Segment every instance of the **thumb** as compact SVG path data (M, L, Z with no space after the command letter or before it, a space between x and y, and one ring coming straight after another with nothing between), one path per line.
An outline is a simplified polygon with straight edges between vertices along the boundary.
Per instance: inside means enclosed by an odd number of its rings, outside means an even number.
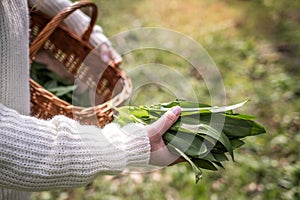
M150 137L156 135L154 136L160 137L171 127L173 123L177 121L178 117L179 117L181 112L181 108L179 106L175 106L167 111L167 112L156 121L148 127L148 132L150 135Z

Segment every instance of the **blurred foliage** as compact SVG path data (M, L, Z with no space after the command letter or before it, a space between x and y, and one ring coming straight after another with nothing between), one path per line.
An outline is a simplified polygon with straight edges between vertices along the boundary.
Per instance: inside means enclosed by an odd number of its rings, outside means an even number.
M58 97L62 100L70 103L77 106L88 107L92 106L91 105L90 100L88 95L89 91L89 90L84 91L82 94L76 94L76 89L79 87L76 85L74 85L74 81L64 78L50 70L48 69L47 64L34 61L31 65L30 70L30 77L36 82L44 87L44 88Z
M103 28L106 35L111 36L120 32L136 28L153 26L167 28L180 32L194 39L204 47L217 65L222 75L226 91L227 103L232 104L248 99L252 100L243 108L243 112L258 116L257 120L265 126L268 134L253 138L247 138L245 146L236 152L236 162L225 164L225 170L217 172L204 172L204 178L197 186L194 182L194 177L192 172L186 164L181 164L145 174L121 174L117 176L100 176L88 186L72 190L34 193L31 200L66 199L117 199L182 199L186 200L201 199L221 200L230 199L248 200L277 199L281 200L300 199L300 145L300 67L300 0L223 0L202 1L195 0L179 1L181 0L163 1L129 0L113 1L95 0L99 6L99 18L98 22ZM189 82L196 91L199 99L205 103L209 103L210 97L206 87L201 78L186 61L173 55L150 50L133 52L130 56L124 55L122 67L127 70L132 69L132 64L159 63L171 67L188 78ZM137 91L131 99L132 103L140 104L167 101L174 97L168 90L154 85L150 85Z

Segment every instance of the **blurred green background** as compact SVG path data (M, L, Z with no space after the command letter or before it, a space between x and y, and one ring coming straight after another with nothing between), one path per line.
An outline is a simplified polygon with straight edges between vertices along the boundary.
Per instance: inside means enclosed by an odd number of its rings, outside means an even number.
M226 103L231 104L240 102L246 99L252 99L240 111L257 116L257 121L265 126L267 134L245 139L246 144L235 152L236 162L227 162L224 169L217 172L204 171L204 176L199 184L195 184L194 175L189 166L185 163L148 173L111 176L100 176L92 183L85 187L69 190L36 193L32 194L32 200L74 200L94 199L105 200L141 199L150 200L178 200L197 200L202 199L219 200L232 199L236 200L291 199L300 199L300 163L299 159L300 147L300 11L300 0L213 0L209 1L201 0L188 0L184 1L176 0L165 1L157 0L123 0L117 1L93 0L98 4L99 10L98 24L103 27L105 34L109 37L128 30L145 27L156 27L167 28L186 35L202 45L217 65L222 77L226 92ZM178 56L153 50L132 52L129 56L124 54L122 68L129 71L136 66L149 63L157 63L165 65L182 74L189 82L202 102L210 104L210 95L201 77L190 64ZM149 85L133 95L131 100L131 104L147 104L172 100L172 94L158 86Z

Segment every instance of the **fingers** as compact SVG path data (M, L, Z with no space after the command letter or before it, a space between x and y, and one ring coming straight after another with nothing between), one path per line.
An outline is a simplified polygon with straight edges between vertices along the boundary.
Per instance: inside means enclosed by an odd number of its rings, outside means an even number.
M122 58L116 50L111 47L110 50L111 57L113 61L115 66L117 66L117 67L121 65L122 61Z
M100 56L103 62L108 63L108 64L112 62L112 63L115 64L113 65L118 67L122 62L122 58L118 53L118 52L114 50L115 49L111 47L106 44L102 44L104 45L101 45L100 50Z
M169 110L161 117L155 122L148 127L148 133L150 133L150 137L156 135L157 137L161 137L172 125L178 118L180 114L181 110L182 109L178 106L175 106Z
M102 60L104 63L108 63L110 60L110 55L109 48L107 44L102 44L100 48L100 56Z
M176 106L167 111L166 113L155 122L147 127L147 130L150 142L151 147L150 164L156 165L159 166L165 166L170 165L178 160L178 156L171 154L165 144L163 140L162 135L171 127L174 122L176 122L180 114L181 110L180 106Z
M180 158L177 156L172 154L164 144L161 144L160 148L156 150L151 152L150 157L149 164L157 166L169 166L177 163L177 160Z

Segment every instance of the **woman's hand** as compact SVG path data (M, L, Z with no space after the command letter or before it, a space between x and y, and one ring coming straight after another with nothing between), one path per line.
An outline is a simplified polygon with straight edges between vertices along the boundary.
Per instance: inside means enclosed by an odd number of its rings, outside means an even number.
M118 67L120 66L122 62L122 58L118 53L113 47L109 46L105 43L100 47L100 56L103 62L108 63L106 64L111 64L111 62L114 66Z
M152 165L163 166L171 165L184 161L182 157L172 154L167 148L164 142L162 137L165 132L171 127L174 122L176 122L180 114L181 110L182 109L178 106L172 108L168 111L159 119L151 125L147 126L147 130L150 142L151 148L150 163L148 163Z

